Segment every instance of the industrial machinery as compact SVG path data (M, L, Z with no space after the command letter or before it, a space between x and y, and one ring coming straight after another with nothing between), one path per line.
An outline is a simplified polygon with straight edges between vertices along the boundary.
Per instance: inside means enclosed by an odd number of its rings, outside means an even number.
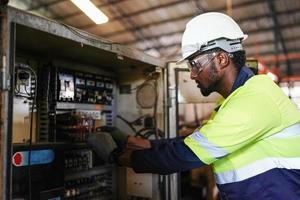
M91 149L85 144L87 134L93 134L100 126L114 126L128 134L143 135L148 138L158 138L165 137L166 117L166 104L163 100L166 95L164 62L140 52L99 38L68 26L9 7L1 7L1 19L0 23L1 31L1 85L2 95L5 100L2 104L2 119L5 118L1 127L2 139L4 143L1 147L1 155L4 161L2 166L6 175L3 179L2 199L86 199L165 199L165 178L157 175L145 174L137 175L128 169L116 166L110 163L106 163L95 155ZM132 125L137 129L132 129L127 122L135 121L135 119L144 119Z

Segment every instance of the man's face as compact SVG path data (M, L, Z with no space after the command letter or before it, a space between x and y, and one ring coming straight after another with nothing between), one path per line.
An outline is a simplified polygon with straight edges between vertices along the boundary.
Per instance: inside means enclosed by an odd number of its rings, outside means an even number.
M196 82L197 83L197 87L200 88L201 92L204 96L207 96L213 92L216 91L216 87L218 80L218 73L216 65L214 61L214 60L217 55L216 51L215 53L197 55L189 59L188 60L188 64L190 71L190 78Z

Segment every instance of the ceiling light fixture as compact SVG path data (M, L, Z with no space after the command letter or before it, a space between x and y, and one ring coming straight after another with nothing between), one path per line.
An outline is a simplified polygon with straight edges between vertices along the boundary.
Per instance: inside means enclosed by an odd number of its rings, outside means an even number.
M72 0L70 1L74 4L81 10L92 20L97 24L102 24L108 22L108 17L99 9L89 0Z

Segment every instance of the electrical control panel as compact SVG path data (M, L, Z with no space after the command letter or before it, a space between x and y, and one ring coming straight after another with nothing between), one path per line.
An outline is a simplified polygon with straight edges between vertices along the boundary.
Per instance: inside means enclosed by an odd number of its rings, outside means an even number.
M20 166L12 166L12 161L18 164L20 161L19 154L7 159L6 168L11 174L6 174L9 184L5 188L7 199L11 199L12 194L15 199L43 199L47 200L60 199L127 199L131 196L126 189L127 174L114 165L107 164L96 155L86 143L87 134L96 132L100 126L111 126L116 127L128 134L134 135L145 127L139 126L131 130L132 125L120 120L117 116L121 116L129 122L141 116L149 115L153 118L157 118L153 126L164 127L164 113L161 99L153 98L158 101L151 107L143 107L137 103L136 97L137 89L147 80L152 80L154 90L158 90L156 83L150 73L155 71L158 66L163 67L164 63L158 59L121 45L109 42L72 28L49 20L13 9L8 12L8 22L13 25L9 31L14 29L9 37L13 43L7 55L9 58L8 67L14 69L6 69L4 75L9 74L12 79L2 81L11 82L11 89L6 99L10 101L3 104L8 105L3 111L3 115L7 120L3 120L4 126L9 130L5 134L13 139L6 149L8 153L18 145L25 145L29 161L36 145L47 150L57 146L61 147L53 152L55 162L47 164ZM130 85L130 92L121 94L118 87L122 84ZM164 96L161 89L159 98ZM145 94L138 100L147 98ZM156 191L156 185L150 189ZM161 78L160 86L164 83ZM56 181L49 181L53 177ZM151 129L157 129L151 125ZM34 186L30 186L34 181Z

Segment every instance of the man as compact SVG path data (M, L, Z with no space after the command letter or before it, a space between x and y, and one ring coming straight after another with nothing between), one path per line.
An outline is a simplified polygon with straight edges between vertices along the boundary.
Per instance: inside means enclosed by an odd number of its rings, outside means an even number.
M119 164L132 167L135 172L166 174L188 170L207 165L212 165L217 183L222 199L238 200L245 199L270 199L274 200L286 199L293 200L300 199L300 115L295 106L281 90L271 79L264 75L254 76L252 72L244 66L245 62L245 52L242 46L242 41L247 37L233 19L224 14L211 12L199 15L188 22L182 40L182 52L183 58L180 62L186 62L190 70L190 78L194 80L204 96L206 96L215 91L221 94L225 99L219 108L216 115L203 126L197 129L190 136L170 139L154 140L149 140L125 136L117 131L112 131L111 135L119 146L127 146L126 150L122 150L115 158ZM100 133L93 146L99 145L105 133ZM108 159L108 154L101 156ZM115 148L110 148L109 153Z

